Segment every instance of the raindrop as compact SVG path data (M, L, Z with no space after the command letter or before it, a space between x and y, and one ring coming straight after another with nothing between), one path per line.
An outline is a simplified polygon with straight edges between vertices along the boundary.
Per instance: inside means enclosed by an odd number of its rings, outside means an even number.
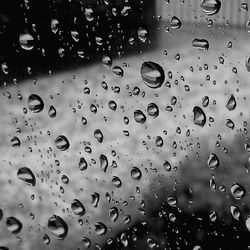
M50 243L50 237L46 234L44 234L43 237L43 242L45 245L49 245Z
M44 107L44 103L40 96L36 95L37 94L33 94L28 97L28 106L30 110L34 113L38 113L42 111Z
M216 154L211 153L208 158L207 161L207 166L212 170L214 170L219 167L219 160Z
M169 198L168 196L167 202L169 206L173 207L177 207L177 201L176 197L172 196L170 196Z
M74 214L78 215L79 216L83 216L85 213L85 208L81 202L77 199L74 199L72 203L71 204L71 208Z
M200 5L201 8L204 13L209 16L213 15L219 12L219 11L221 7L221 2L218 0L203 0Z
M235 109L237 104L236 105L236 101L234 95L232 94L226 105L226 108L230 111L231 111Z
M66 223L60 216L54 215L53 216L49 218L48 223L48 227L50 231L57 239L62 240L67 236L68 231L68 227Z
M248 4L246 3L241 3L241 8L242 10L247 12L248 10Z
M226 122L226 126L231 129L233 130L235 126L234 123L231 119L227 119Z
M124 72L122 68L118 66L114 66L112 70L115 75L120 78L123 77L124 73Z
M94 20L94 13L92 9L93 8L85 8L85 16L88 21L90 21Z
M155 143L156 147L162 147L164 143L164 142L161 136L157 136L156 139Z
M49 117L51 118L55 118L57 113L55 107L54 106L50 106L48 113Z
M63 151L67 150L70 146L70 144L68 140L65 136L61 135L59 135L55 140L55 144L57 148L61 151Z
M92 198L91 204L95 207L97 207L100 199L100 195L99 194L95 192L96 193L91 194L91 198Z
M245 223L248 230L250 233L250 216L248 216Z
M207 107L209 104L209 97L208 96L204 96L202 99L202 105L203 107Z
M108 165L108 161L107 157L103 154L101 154L99 158L100 162L100 167L105 173L107 171Z
M240 199L244 198L246 192L245 190L240 184L236 183L232 185L231 188L231 193L233 197L237 200L242 200Z
M100 144L101 143L103 142L103 135L100 129L96 129L94 132L94 136Z
M51 22L51 31L55 34L56 34L58 30L59 22L57 19L52 19Z
M122 182L119 177L115 176L113 176L112 179L112 183L115 187L120 188L122 186Z
M215 222L217 219L217 213L214 211L210 213L209 217L212 222Z
M91 244L91 242L89 238L85 237L82 238L84 248L90 248Z
M151 88L157 88L161 87L165 79L165 74L163 68L158 64L151 61L147 61L149 62L144 62L141 67L141 75L142 79L147 86Z
M192 42L192 47L199 50L206 51L209 49L209 44L207 40L203 39L194 39Z
M29 185L35 186L36 182L36 179L33 173L30 169L26 167L21 167L23 168L19 168L17 173L17 177L24 182Z
M206 124L206 116L204 112L200 107L196 106L193 109L193 120L194 124L199 126L202 127Z
M171 171L171 167L172 168L170 163L167 161L166 160L163 164L163 166L166 172L167 170L167 172Z
M159 114L159 110L158 106L154 103L150 103L149 105L148 103L147 110L148 115L152 117L152 118L156 118Z
M139 41L146 42L147 39L149 34L148 35L148 31L145 29L140 27L138 30L138 34L137 32L138 36L139 39L141 40Z
M142 111L138 110L137 110L135 111L134 112L134 120L138 123L142 124L146 122L146 117Z
M28 33L23 33L25 34L20 34L19 39L20 47L21 45L22 49L29 51L33 49L35 44L35 42L33 36L32 36Z
M240 209L236 206L232 205L231 204L230 210L231 214L234 219L239 221L241 213Z
M107 230L107 226L101 222L97 222L95 225L95 231L97 235L102 236L100 235L105 235Z
M79 164L79 169L82 171L86 170L88 168L88 164L84 157L81 157L78 166Z
M82 125L84 125L84 127L87 123L87 119L84 117L82 117L81 120Z
M17 218L13 217L8 217L6 220L6 226L9 231L13 234L17 234L21 231L23 226L22 224Z
M76 42L78 42L80 38L79 37L79 33L76 31L71 31L71 35L72 39Z
M131 175L132 179L137 180L135 181L139 181L141 179L142 175L141 170L139 168L135 167L133 167L131 171Z
M64 184L68 184L69 183L69 179L68 176L64 175L62 175L61 180Z
M115 111L117 109L117 105L115 101L112 100L108 102L108 107L113 111Z
M175 30L175 29L179 29L180 28L182 24L180 20L175 16L173 16L170 21L170 27Z
M112 61L111 57L110 57L107 55L103 55L102 57L102 61L103 65L109 68L112 66Z
M21 143L20 139L18 137L14 136L10 141L11 146L16 148L19 147L20 147Z
M117 207L116 209L116 207L112 207L109 211L109 216L114 223L118 218L119 214Z

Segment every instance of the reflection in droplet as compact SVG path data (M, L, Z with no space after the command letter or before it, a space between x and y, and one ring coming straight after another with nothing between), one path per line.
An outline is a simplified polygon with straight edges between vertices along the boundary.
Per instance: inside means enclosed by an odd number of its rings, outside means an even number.
M134 120L138 123L142 124L146 122L146 117L142 111L141 110L137 110L135 111L134 112Z
M221 2L218 0L203 0L200 5L201 9L203 10L206 15L210 16L215 14L218 13L221 7Z
M206 116L204 112L200 107L196 106L193 109L193 120L194 124L199 126L202 127L206 124Z
M216 154L211 153L208 158L207 161L207 166L212 170L214 170L219 167L219 160Z
M85 213L85 208L81 202L77 199L74 199L72 203L71 204L71 208L74 214L81 216L83 216Z
M63 151L67 150L70 146L70 144L68 140L65 136L61 135L59 135L55 140L55 144L57 148L61 151Z
M199 50L206 51L209 49L209 44L207 40L203 39L194 39L192 42L192 47Z
M102 236L100 235L105 235L107 230L107 226L101 222L97 222L95 225L95 231L97 235Z
M8 217L6 220L6 226L9 231L14 234L18 234L22 229L23 225L22 224L17 218L13 217Z
M68 227L66 223L60 216L54 215L53 216L49 218L48 223L48 227L50 231L57 239L62 240L67 236L68 231Z
M149 105L148 103L147 110L148 115L152 117L152 118L156 118L159 114L159 110L158 106L154 103L150 103Z
M35 186L36 182L36 179L33 173L30 169L26 167L21 167L23 168L19 168L17 173L17 177L24 182L29 185Z
M44 107L44 103L40 96L36 95L37 94L33 94L28 97L28 106L30 110L34 113L38 113L42 111Z
M131 171L131 175L132 179L137 180L135 181L139 181L141 179L142 175L141 170L139 168L135 167L133 167Z
M151 61L147 61L149 62L144 62L141 67L141 75L142 79L147 86L151 88L157 88L161 87L165 79L165 74L163 68L158 64Z
M173 16L170 21L170 27L173 29L179 29L180 28L182 24L180 20L175 16Z
M232 185L231 188L231 193L233 197L237 200L239 200L243 198L244 198L246 192L245 190L240 184L236 183Z
M245 222L247 230L250 232L250 216L248 216Z
M235 98L233 94L232 94L226 105L226 108L230 111L234 110L235 109L237 104Z
M25 34L20 34L19 39L20 47L21 45L22 49L29 51L33 49L35 44L33 36L28 33L23 33Z

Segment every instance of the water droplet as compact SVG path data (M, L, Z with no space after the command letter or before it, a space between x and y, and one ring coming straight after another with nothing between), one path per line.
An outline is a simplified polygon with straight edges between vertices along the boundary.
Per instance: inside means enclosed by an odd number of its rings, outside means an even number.
M96 193L91 194L91 198L92 198L91 204L95 207L97 207L99 202L100 196L99 194L95 192Z
M84 125L84 127L87 123L87 119L84 117L82 117L81 120L82 125Z
M245 65L247 69L248 72L250 72L250 56L247 56L245 61Z
M29 185L35 186L36 182L36 179L33 173L30 169L26 167L21 167L23 168L19 168L17 173L17 177L24 182Z
M16 148L19 147L20 147L21 143L20 139L18 137L14 136L10 141L11 146Z
M212 170L214 170L219 167L219 160L216 154L211 153L208 158L207 161L207 166Z
M177 207L177 201L176 197L172 196L170 196L169 198L168 196L167 202L169 206L173 207Z
M97 222L95 225L95 231L97 235L102 236L100 235L105 235L107 230L107 226L101 222Z
M163 164L163 166L166 172L167 170L167 172L171 171L171 167L172 168L170 163L167 161L166 160Z
M109 216L114 223L118 218L119 214L117 207L116 209L116 207L112 207L109 211Z
M109 68L112 66L112 61L111 57L107 56L109 55L106 55L102 56L102 61L103 65Z
M182 24L180 20L175 16L173 16L170 21L170 27L175 30L175 29L179 29L180 28Z
M85 16L88 21L90 21L94 20L94 10L93 12L92 8L85 8Z
M159 114L159 110L158 106L154 103L150 103L149 105L148 103L147 110L148 115L152 117L152 118L156 118Z
M79 33L78 32L74 30L75 31L71 31L71 36L74 41L77 42L80 40L79 35Z
M209 49L209 44L207 40L203 39L194 39L192 42L192 47L199 50L206 51Z
M68 176L64 175L62 175L61 180L64 184L68 184L69 183L69 179Z
M57 113L55 107L54 106L50 106L48 113L49 117L54 118L55 118Z
M35 42L33 36L32 36L28 33L23 33L25 34L20 34L19 39L20 47L21 45L22 49L29 51L33 49L35 45Z
M50 237L46 234L44 234L43 237L43 242L45 245L49 245L50 243Z
M237 200L239 200L243 198L244 198L246 192L245 190L240 184L236 183L232 185L231 188L231 193L233 197Z
M156 244L155 240L150 237L148 237L147 240L147 244L149 248L149 249L153 249L157 248L157 244Z
M231 214L234 219L239 221L241 213L240 209L236 206L231 205L230 210Z
M219 11L221 7L221 2L218 0L203 0L200 5L201 8L204 13L209 16L213 15L219 12Z
M248 230L250 233L250 216L248 216L245 223Z
M209 104L209 97L208 96L204 96L202 99L202 105L203 107L207 107Z
M67 236L68 231L68 227L66 223L60 216L54 215L53 216L49 218L48 223L48 227L50 231L57 239L62 240Z
M132 179L137 180L135 181L139 181L141 179L142 175L141 170L139 168L135 167L133 167L131 171L131 175Z
M233 94L232 94L226 105L226 108L230 111L234 110L235 109L237 104L235 98Z
M79 216L83 216L85 213L85 208L81 202L77 199L74 199L72 203L71 204L71 208L74 214L78 215Z
M70 144L68 140L65 136L61 135L59 135L55 140L55 144L57 148L61 151L63 151L67 150L70 146Z
M134 112L134 120L138 123L142 124L146 122L146 117L142 111L138 110L137 110L135 111Z
M156 147L162 147L164 143L164 142L161 136L157 136L156 139L155 143Z
M82 171L86 170L88 168L88 164L84 157L81 157L78 166L79 164L79 169Z
M161 87L165 79L165 74L163 68L158 64L151 61L147 61L149 62L144 62L141 67L141 75L142 79L147 86L151 88L157 88Z
M112 183L115 187L120 188L122 186L122 182L119 177L115 176L113 176L112 179Z
M90 248L91 244L91 242L89 238L85 237L82 238L84 248Z
M59 22L57 19L52 19L51 22L51 31L55 34L56 34L58 30Z
M145 43L148 37L148 35L149 35L147 30L143 28L140 27L138 30L138 37L140 40L141 41Z
M193 109L193 120L194 124L199 126L202 127L206 124L206 116L204 112L200 107L196 106Z
M233 130L235 126L234 123L231 119L227 119L226 122L226 126L231 129Z
M122 68L118 66L114 66L112 70L115 75L120 78L123 77L124 73L124 72Z
M22 224L17 218L13 217L8 217L6 221L6 226L9 231L13 234L17 234L21 231L23 226Z
M103 142L103 135L100 129L96 129L94 132L94 136L100 144L101 143Z
M210 213L209 217L212 222L215 222L217 219L217 213L214 211Z
M34 113L38 113L42 111L44 107L44 103L40 96L36 95L37 94L33 94L28 97L28 106L30 110Z
M99 158L100 162L100 167L105 173L107 171L108 165L108 161L107 157L103 154L101 154Z
M241 3L241 8L242 10L247 12L248 10L248 4L246 3Z
M113 111L115 111L117 109L117 105L115 101L112 100L108 102L108 107Z

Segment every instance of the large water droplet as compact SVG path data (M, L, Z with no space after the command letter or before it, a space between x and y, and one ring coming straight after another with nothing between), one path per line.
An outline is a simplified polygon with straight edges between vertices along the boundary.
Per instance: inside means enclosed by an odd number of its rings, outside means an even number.
M180 20L175 16L173 16L170 21L170 27L173 29L179 29L180 28L182 24Z
M112 221L114 222L118 219L119 213L117 208L116 207L112 207L109 211L109 215Z
M95 230L96 234L100 236L101 235L105 235L107 230L107 226L101 222L97 222L95 225Z
M194 124L199 126L202 127L206 124L206 116L204 112L200 107L196 106L193 109L193 120Z
M57 239L62 240L66 237L68 232L68 228L67 224L60 216L54 215L53 216L49 218L48 223L48 227L50 231Z
M101 154L99 158L100 162L100 167L105 173L108 167L108 161L107 157L103 154Z
M139 181L141 179L142 175L141 170L139 168L135 167L133 167L131 171L131 175L132 179L137 180L135 181Z
M85 208L81 202L77 199L74 199L72 203L71 204L71 208L74 214L81 216L83 216L85 213Z
M149 105L148 103L147 110L148 115L152 117L152 118L156 118L159 114L159 110L158 106L154 103L150 103Z
M14 234L18 234L22 229L23 225L22 224L17 218L13 217L8 217L6 220L6 226L9 231Z
M22 49L30 51L31 50L34 48L35 42L33 36L32 36L28 33L23 33L25 34L20 34L19 39L20 47L21 45Z
M55 144L57 148L61 151L63 151L67 150L70 146L70 144L68 140L65 136L61 135L59 135L55 140Z
M42 111L44 107L44 103L40 96L36 95L37 94L33 94L28 97L28 106L30 110L34 113L38 113Z
M215 14L218 13L221 7L221 2L218 0L203 0L200 5L201 9L203 10L206 15L210 16Z
M163 68L158 64L151 61L147 61L149 62L144 62L141 67L141 75L142 79L147 86L151 88L157 88L161 87L165 79L165 74Z
M246 192L245 190L240 184L236 183L232 185L231 188L231 193L233 197L237 200L239 200L243 198L244 198Z
M219 167L219 160L216 154L211 153L208 158L207 161L207 166L212 170L214 170Z
M206 51L209 49L209 44L207 40L203 39L194 39L192 42L192 47L199 50Z
M135 111L134 112L134 120L138 123L142 124L146 122L146 117L142 111L141 110L137 110Z
M17 177L24 182L29 185L35 186L36 182L36 179L33 173L30 169L26 167L22 167L21 169L20 167L17 173Z
M237 104L235 98L233 94L232 94L226 105L226 108L230 111L234 110L235 109Z

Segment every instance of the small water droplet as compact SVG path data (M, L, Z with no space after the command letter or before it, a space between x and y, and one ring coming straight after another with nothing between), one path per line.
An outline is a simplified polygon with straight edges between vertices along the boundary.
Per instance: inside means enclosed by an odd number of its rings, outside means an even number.
M243 198L244 198L246 192L245 190L240 184L236 183L232 185L231 188L231 193L233 197L237 200L239 200Z
M175 16L173 16L170 21L170 27L175 30L175 29L179 29L180 28L182 24L180 20Z
M123 77L124 73L124 72L122 68L118 66L114 66L112 70L115 75L120 78Z
M54 106L50 106L48 113L49 117L54 118L55 118L57 113L55 107Z
M95 225L95 231L97 235L102 236L100 235L105 235L107 230L107 226L101 222L97 222Z
M109 68L112 66L112 58L107 55L103 55L102 57L102 61L103 65Z
M57 19L52 19L51 22L51 31L55 34L56 34L58 30L59 22Z
M196 106L193 109L193 120L194 124L199 126L202 127L206 124L206 116L204 112L200 107Z
M232 205L231 204L230 210L231 214L234 219L239 221L241 213L240 209L236 206Z
M139 181L141 179L142 175L141 170L139 168L135 167L134 166L131 170L131 175L132 179L137 180L135 181Z
M20 47L21 45L22 49L29 51L33 49L35 45L35 41L33 37L33 36L28 33L22 33L24 34L20 34L19 39Z
M44 234L43 237L43 242L45 245L49 245L50 243L50 237L46 234Z
M211 153L208 158L207 161L207 166L212 170L214 170L219 167L219 160L216 154L212 153Z
M134 120L138 123L142 124L146 122L146 117L142 111L141 110L137 110L135 111L134 112Z
M17 173L17 177L24 182L29 185L35 186L36 182L36 179L33 173L30 169L26 167L21 167L23 168L19 168Z
M59 135L55 140L55 144L57 148L61 151L63 151L67 150L70 146L70 144L68 140L65 136L61 135Z
M91 242L89 238L85 237L83 237L82 240L84 248L90 248L91 244Z
M103 154L101 154L99 158L100 162L100 167L105 173L107 171L108 165L108 161L107 157Z
M21 146L21 142L19 138L15 136L10 140L10 142L11 146L17 148Z
M112 179L112 183L115 187L120 188L122 186L122 182L119 177L115 176L113 176Z
M156 118L159 114L159 110L158 106L154 103L150 103L149 105L148 103L147 110L148 115L152 117L152 118Z
M165 79L165 74L163 68L158 64L151 61L147 61L149 62L144 62L141 67L141 75L142 79L147 86L151 88L157 88L161 87Z
M40 96L36 95L37 94L33 94L28 97L28 106L30 110L34 113L38 113L42 111L44 107L44 103Z
M96 129L94 132L94 136L100 144L101 143L103 142L103 135L100 129Z
M233 94L232 94L226 105L226 108L230 111L234 110L235 109L237 104L235 98Z
M21 222L21 220L20 222L17 218L13 217L8 217L6 220L6 226L9 231L13 234L17 234L21 231L23 226Z
M113 111L115 111L117 109L117 105L115 101L112 100L108 102L108 107Z
M199 50L206 51L209 49L209 44L207 40L203 39L194 39L192 42L192 47Z
M100 197L99 193L94 192L96 193L91 194L91 198L92 198L91 204L95 207L97 207L99 202Z
M66 222L59 216L55 215L53 215L53 216L49 218L48 223L48 227L50 231L57 239L62 240L67 236L68 230L68 226Z
M207 107L209 104L209 97L208 96L204 96L202 99L202 105L203 107Z
M109 211L109 216L114 223L118 218L119 214L117 207L116 209L116 207L112 207Z
M141 27L138 29L137 35L138 33L138 37L140 40L141 41L144 43L145 43L148 37L148 35L149 35L147 30Z
M156 147L162 147L164 143L164 142L161 136L157 136L156 139L155 143Z
M234 123L231 119L227 119L226 122L226 126L231 129L233 130L235 128L235 124Z
M81 202L77 199L74 199L72 203L71 204L71 208L74 214L78 215L79 216L83 216L85 213L85 208Z

